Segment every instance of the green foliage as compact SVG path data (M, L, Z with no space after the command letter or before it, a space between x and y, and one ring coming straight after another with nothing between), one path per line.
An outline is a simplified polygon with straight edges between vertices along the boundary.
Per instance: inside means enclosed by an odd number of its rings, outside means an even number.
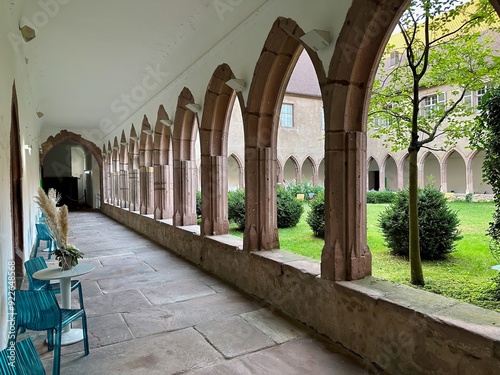
M324 192L321 192L314 198L309 202L310 210L308 213L306 221L310 228L312 229L314 236L324 238L325 224L324 196Z
M473 198L473 194L471 193L467 193L465 196L465 200L467 203L471 203Z
M241 231L245 228L245 189L238 189L240 190L228 191L228 216L229 220L234 222Z
M490 249L494 257L500 261L500 89L496 89L489 92L483 96L483 102L481 108L481 113L478 117L471 142L476 148L485 151L485 157L483 165L483 177L486 182L491 185L494 194L495 210L493 217L493 221L489 223L488 233L492 240L490 243Z
M289 183L285 185L285 189L291 193L295 198L299 194L304 194L304 200L308 201L325 189L320 185L313 186L310 182L304 181L302 183L298 184L294 182Z
M278 228L287 228L296 226L299 221L302 214L304 210L302 203L297 200L295 195L289 190L278 184L277 191L277 224Z
M197 191L196 194L196 211L197 217L201 217L202 211L202 200L201 191Z
M378 203L392 203L394 200L395 196L394 192L388 191L368 191L367 194L367 203L377 204Z
M455 247L455 241L460 240L459 221L456 213L450 209L443 193L428 184L424 189L419 189L418 196L418 216L421 256L422 260L431 260L444 259ZM409 195L408 188L397 192L394 202L387 207L379 216L379 224L388 247L393 255L409 257Z
M385 58L392 52L399 52L400 60L388 69L382 62L373 85L368 121L374 137L383 139L386 145L396 151L411 147L418 151L421 147L432 146L435 139L440 141L443 148L448 149L454 146L457 139L469 136L474 120L471 116L476 109L464 103L464 93L482 88L487 80L494 81L499 75L498 57L493 53L494 40L482 30L496 31L494 9L486 2L477 9L472 2L457 6L461 3L456 0L414 0L408 9L402 16L398 24L402 32L403 47L388 45L384 54ZM452 87L451 92L444 93L439 90L429 93L435 97L412 90L415 87L444 87Z

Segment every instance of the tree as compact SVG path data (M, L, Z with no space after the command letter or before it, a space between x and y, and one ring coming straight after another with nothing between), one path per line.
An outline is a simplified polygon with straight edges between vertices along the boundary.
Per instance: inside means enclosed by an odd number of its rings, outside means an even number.
M495 211L493 215L493 221L489 223L488 233L491 238L490 247L490 251L495 258L500 261L500 89L495 89L487 93L484 98L481 108L481 113L474 128L473 135L471 142L478 150L485 150L485 158L483 166L483 175L486 182L491 185L494 193Z
M409 251L411 282L417 285L425 285L420 256L417 203L418 175L417 156L422 148L437 150L450 149L459 138L469 137L474 119L470 116L474 113L473 103L467 100L471 92L484 87L486 83L498 76L498 59L494 54L491 35L498 31L494 28L495 12L487 1L482 0L457 6L458 1L440 0L414 0L398 22L400 33L392 38L400 41L400 47L388 45L385 56L390 55L391 66L386 69L382 63L373 85L369 116L369 125L375 137L380 137L395 151L407 149L409 156ZM449 87L450 92L444 92Z

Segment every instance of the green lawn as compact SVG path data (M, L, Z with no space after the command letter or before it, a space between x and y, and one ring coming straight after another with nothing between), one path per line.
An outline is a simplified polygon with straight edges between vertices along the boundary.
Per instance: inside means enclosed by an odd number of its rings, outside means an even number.
M457 211L460 221L460 227L463 237L457 244L456 251L449 255L447 261L425 262L423 266L426 283L424 289L475 304L483 307L500 311L500 301L498 296L493 295L493 278L499 275L498 271L491 270L491 266L497 263L490 253L488 247L489 239L485 234L494 209L494 203L482 203L450 202L451 208ZM409 285L409 265L406 259L394 257L390 255L377 224L379 214L387 206L383 204L368 204L367 209L367 240L373 256L373 275L380 278ZM315 238L305 220L309 208L306 203L304 214L296 228L279 229L280 248L316 259L320 259L323 243L322 239ZM242 233L232 228L231 233L241 237Z

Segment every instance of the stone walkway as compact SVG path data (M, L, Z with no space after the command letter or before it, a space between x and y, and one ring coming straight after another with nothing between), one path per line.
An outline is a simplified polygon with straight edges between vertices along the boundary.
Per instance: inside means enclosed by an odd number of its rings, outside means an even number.
M83 356L83 342L63 347L61 362L61 373L74 375L143 374L222 374L379 374L375 368L296 322L286 318L262 302L237 290L197 268L158 245L101 214L94 212L70 213L71 241L85 253L83 261L95 264L95 270L81 277L89 326L90 356ZM52 374L52 352L47 352L43 334L28 331L17 338L33 337L48 374Z

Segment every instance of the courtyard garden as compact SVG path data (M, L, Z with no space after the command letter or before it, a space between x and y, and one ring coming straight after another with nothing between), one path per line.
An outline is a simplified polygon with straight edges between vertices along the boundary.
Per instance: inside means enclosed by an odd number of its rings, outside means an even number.
M500 263L493 258L488 248L489 238L485 235L494 210L494 204L457 201L449 203L451 210L457 211L460 222L459 228L462 237L456 244L456 251L449 254L445 260L424 261L423 266L426 284L422 289L500 312L500 271L492 270L491 266ZM407 259L391 255L389 250L386 246L378 222L379 215L388 204L367 204L367 239L373 258L373 276L398 283L411 286L409 274L409 264ZM315 237L306 220L310 208L308 202L303 202L304 211L298 223L295 227L279 229L280 245L282 249L306 256L319 261L324 241L320 238ZM233 224L231 228L231 234L242 237L243 233Z

